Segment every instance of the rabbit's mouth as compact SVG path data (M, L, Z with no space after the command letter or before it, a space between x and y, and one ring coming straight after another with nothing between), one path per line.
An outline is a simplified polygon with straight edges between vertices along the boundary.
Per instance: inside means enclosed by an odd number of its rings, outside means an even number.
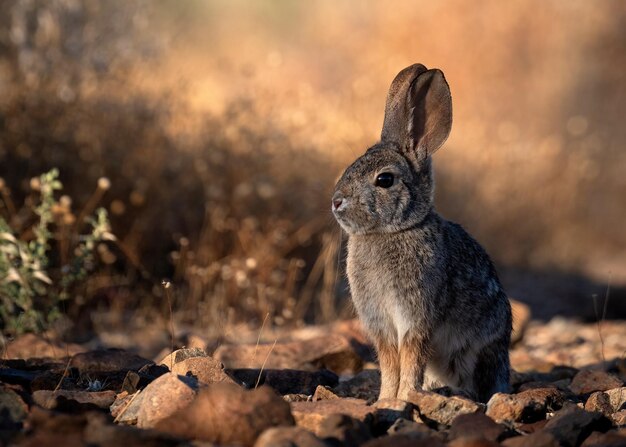
M339 211L332 210L335 218L341 227L347 234L352 235L366 234L372 232L376 225L370 225L364 226L349 219L343 214Z

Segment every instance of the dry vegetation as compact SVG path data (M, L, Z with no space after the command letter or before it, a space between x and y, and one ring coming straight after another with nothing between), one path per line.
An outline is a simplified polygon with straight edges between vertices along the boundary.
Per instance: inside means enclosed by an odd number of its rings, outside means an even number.
M290 2L147 2L54 0L49 2L7 1L0 6L0 175L15 204L29 199L30 178L57 166L75 217L80 217L102 176L112 183L101 201L108 209L117 242L99 244L99 262L64 309L78 332L92 330L91 311L104 310L110 323L121 323L129 311L162 314L168 307L159 281L164 277L174 280L174 305L182 321L216 328L242 321L259 325L268 313L275 324L332 319L346 310L340 274L340 234L328 211L329 192L340 169L376 139L382 119L384 95L394 73L415 60L444 69L455 97L455 127L448 145L437 157L439 205L447 216L466 225L486 246L502 267L584 274L606 285L610 270L614 284L626 280L621 252L625 244L623 197L626 191L624 140L626 11L622 3L554 2L485 2L477 4L452 0L427 4L323 1L311 4ZM27 206L20 215L3 199L0 212L19 233L33 222ZM50 269L64 267L55 244Z

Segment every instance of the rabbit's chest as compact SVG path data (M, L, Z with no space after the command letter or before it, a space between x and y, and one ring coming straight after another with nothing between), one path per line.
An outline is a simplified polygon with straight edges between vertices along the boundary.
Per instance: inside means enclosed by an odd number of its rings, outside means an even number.
M349 249L347 268L352 297L357 312L367 331L375 337L384 339L395 344L399 344L405 335L415 323L416 301L418 301L420 292L419 288L413 287L411 295L419 296L407 296L407 279L403 277L404 272L391 262L386 262L384 254L376 251L375 247L367 246L363 247L352 245ZM415 282L417 265L409 266L413 271L411 283Z

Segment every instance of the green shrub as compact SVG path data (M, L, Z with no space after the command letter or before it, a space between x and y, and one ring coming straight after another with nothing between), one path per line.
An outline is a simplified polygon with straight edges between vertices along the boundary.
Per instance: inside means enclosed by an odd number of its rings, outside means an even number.
M85 235L79 234L80 226L76 224L70 209L70 202L67 197L57 200L54 193L63 189L58 177L58 170L54 169L31 181L31 188L39 193L39 201L29 200L21 211L9 217L9 222L0 216L0 325L5 333L13 334L42 331L60 316L60 303L70 298L70 292L73 285L84 279L89 269L94 263L94 253L97 241L115 240L111 233L106 211L102 208L97 210L94 216L86 218L92 228ZM52 268L49 255L53 245L65 245L73 253L60 268ZM24 220L30 221L31 216L35 220L32 225L18 231ZM6 202L8 196L4 194Z

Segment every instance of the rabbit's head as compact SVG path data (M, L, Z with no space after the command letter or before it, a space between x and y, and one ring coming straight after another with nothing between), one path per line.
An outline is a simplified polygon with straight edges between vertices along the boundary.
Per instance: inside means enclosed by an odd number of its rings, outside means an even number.
M442 72L437 69L428 69L419 63L403 69L392 82L387 99L381 141L369 149L345 171L336 186L332 201L332 210L338 222L348 234L390 233L400 231L417 225L426 217L433 205L434 188L430 156L445 142L451 129L452 113L450 90Z

